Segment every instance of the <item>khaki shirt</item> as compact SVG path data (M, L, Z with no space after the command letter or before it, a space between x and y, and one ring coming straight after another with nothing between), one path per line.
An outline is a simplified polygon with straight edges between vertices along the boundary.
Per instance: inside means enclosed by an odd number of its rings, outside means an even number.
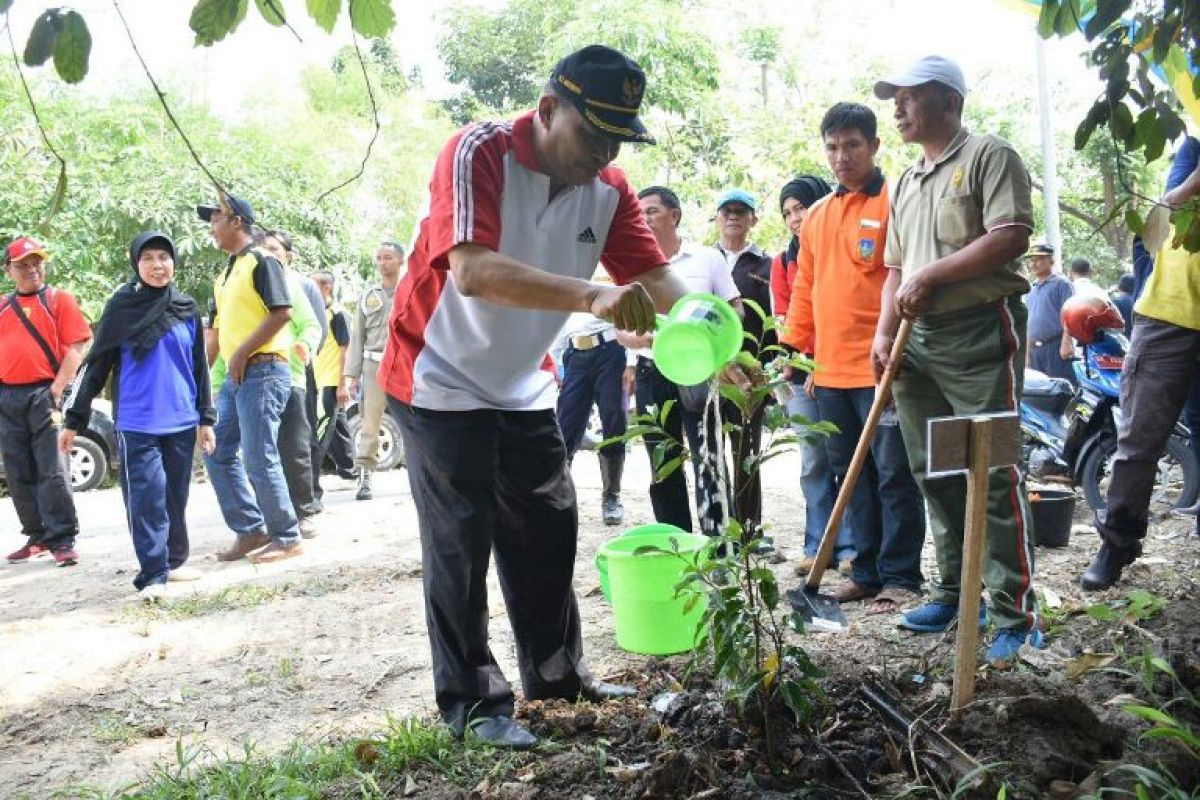
M344 371L344 377L360 378L362 372L363 362L368 359L378 363L382 358L382 354L388 339L387 322L390 317L395 291L386 289L380 285L375 285L368 288L360 298L355 310L352 325L350 343L347 350Z
M1009 225L1022 225L1032 230L1034 226L1029 174L1020 158L1010 145L995 136L972 134L963 128L931 166L923 159L903 173L896 185L891 197L891 220L886 241L885 265L902 268L904 282L927 265L959 251L988 232ZM944 313L990 303L1011 295L1028 293L1030 285L1021 272L1020 260L1015 260L986 275L937 288L932 296L928 314Z

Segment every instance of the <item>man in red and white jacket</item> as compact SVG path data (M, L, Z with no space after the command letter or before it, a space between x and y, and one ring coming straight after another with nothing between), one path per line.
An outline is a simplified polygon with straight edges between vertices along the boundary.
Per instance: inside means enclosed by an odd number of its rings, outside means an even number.
M378 373L401 428L422 543L426 610L438 707L457 736L468 730L493 745L531 747L537 739L512 720L515 697L489 649L486 575L493 550L514 633L525 699L603 699L631 694L632 690L594 681L583 664L580 621L572 584L577 532L575 492L554 411L556 388L553 374L540 367L570 312L587 312L639 334L653 328L656 308L665 312L686 290L670 272L623 172L611 165L623 142L654 142L637 116L645 85L644 73L634 61L609 48L593 44L559 61L534 111L507 122L481 122L459 131L444 147L432 175L429 214L421 221L406 274L396 289L386 351ZM616 285L588 281L601 261Z

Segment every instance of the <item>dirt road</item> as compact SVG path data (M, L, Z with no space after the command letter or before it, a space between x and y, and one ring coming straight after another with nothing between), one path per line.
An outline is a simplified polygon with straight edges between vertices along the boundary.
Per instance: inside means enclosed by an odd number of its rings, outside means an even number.
M375 500L356 503L349 488L328 491L319 535L300 558L262 568L247 563L219 564L213 555L229 541L209 484L195 484L189 513L194 565L205 573L198 583L171 585L171 602L159 609L138 603L129 582L136 569L117 490L79 495L81 564L58 570L47 560L0 568L0 796L42 797L64 786L84 783L112 790L143 778L155 763L172 764L177 740L222 752L240 752L245 741L269 748L300 736L338 735L379 729L387 715L429 715L432 709L416 521L403 470L377 476ZM584 453L575 462L582 522L576 580L590 665L599 676L641 666L648 660L616 649L609 607L600 596L592 558L599 544L615 533L599 519L599 476L594 456ZM822 661L887 666L918 655L930 642L897 631L891 618L867 618L855 607L850 634L812 634L807 645ZM790 560L800 554L799 525L803 517L798 458L789 455L773 462L765 478L765 516ZM1130 571L1135 581L1163 571L1195 575L1198 549L1179 524L1148 542L1147 557ZM1075 536L1069 548L1040 552L1039 572L1058 598L1068 603L1082 602L1073 582L1098 541L1092 536ZM628 525L652 521L645 490L650 475L644 453L632 452L624 486ZM492 647L508 676L517 677L512 642L500 593L492 579ZM0 542L17 547L15 515L6 499L0 507ZM932 548L926 545L926 573L932 572ZM791 562L779 566L791 582Z

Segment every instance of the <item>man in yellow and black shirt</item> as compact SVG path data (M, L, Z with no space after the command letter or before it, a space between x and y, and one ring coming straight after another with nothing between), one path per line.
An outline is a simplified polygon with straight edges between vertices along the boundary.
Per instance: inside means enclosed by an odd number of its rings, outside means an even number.
M277 448L280 419L290 393L291 381L287 358L293 342L287 326L292 314L285 270L276 259L253 246L251 231L256 216L248 201L223 193L219 206L202 206L197 209L200 218L209 223L213 239L222 250L230 254L228 265L214 281L216 352L209 352L210 364L219 352L227 367L227 377L217 397L216 449L209 461L210 477L225 519L238 536L232 547L217 556L229 562L251 554L254 563L268 563L292 557L301 553L299 526L289 496Z

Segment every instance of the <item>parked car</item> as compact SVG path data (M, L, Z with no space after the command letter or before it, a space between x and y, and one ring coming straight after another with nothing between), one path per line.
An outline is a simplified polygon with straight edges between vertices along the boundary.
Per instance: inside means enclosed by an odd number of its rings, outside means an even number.
M398 423L391 415L390 410L386 410L381 420L379 435L379 446L377 456L377 470L388 470L405 465L403 444ZM356 452L358 445L358 434L361 423L358 403L352 403L345 410L347 428Z

